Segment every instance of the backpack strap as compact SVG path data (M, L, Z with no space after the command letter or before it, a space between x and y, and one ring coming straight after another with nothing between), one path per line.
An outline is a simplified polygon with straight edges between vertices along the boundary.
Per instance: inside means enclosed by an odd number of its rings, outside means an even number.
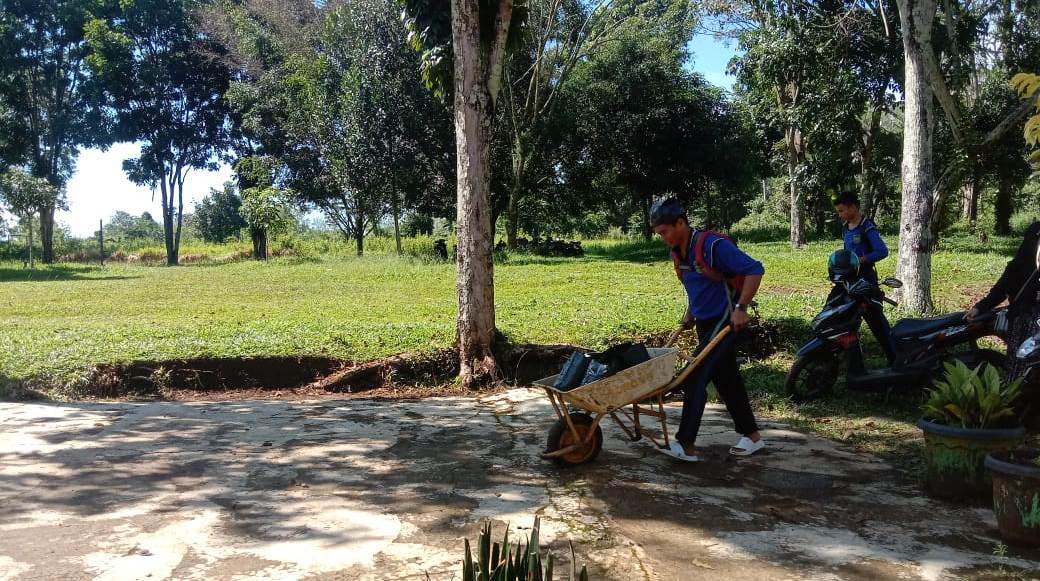
M694 261L698 272L713 282L721 282L724 278L723 273L711 267L705 259L704 249L709 232L703 232L699 230L695 232L695 239L693 240L694 250ZM718 242L718 235L715 242Z

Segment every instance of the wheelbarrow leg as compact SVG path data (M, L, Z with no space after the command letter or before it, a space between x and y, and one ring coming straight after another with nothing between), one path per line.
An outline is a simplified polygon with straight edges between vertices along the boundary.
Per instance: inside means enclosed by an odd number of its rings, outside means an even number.
M629 439L631 441L635 442L642 438L642 434L638 430L634 433L618 418L616 410L610 414L611 419L623 430ZM622 413L625 412L621 409Z
M664 396L662 392L657 398L658 411L661 413L659 417L661 422L664 444L665 449L670 447L666 413L664 405Z

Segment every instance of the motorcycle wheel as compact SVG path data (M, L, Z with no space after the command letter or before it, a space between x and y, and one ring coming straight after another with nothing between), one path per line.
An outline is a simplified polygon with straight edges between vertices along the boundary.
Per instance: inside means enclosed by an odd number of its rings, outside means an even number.
M785 390L789 397L796 403L804 403L818 399L831 392L838 379L840 361L839 353L819 351L802 357L796 360L788 374L785 383Z

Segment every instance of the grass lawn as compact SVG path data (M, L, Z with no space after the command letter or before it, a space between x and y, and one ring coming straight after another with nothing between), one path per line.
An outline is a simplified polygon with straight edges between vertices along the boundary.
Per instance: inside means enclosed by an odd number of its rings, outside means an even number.
M241 357L267 355L321 355L363 361L401 352L430 350L448 346L454 337L454 265L381 255L363 258L293 259L175 267L61 265L28 271L15 264L0 264L0 385L14 381L69 378L96 363L199 357ZM602 242L585 243L589 254L584 259L548 259L517 254L496 264L497 326L514 342L570 343L596 347L627 337L671 329L683 313L685 299L661 244ZM915 416L914 402L882 401L879 396L854 394L821 405L793 407L779 396L794 347L806 337L808 321L816 314L828 288L825 278L826 258L838 243L816 243L798 252L781 242L743 245L749 253L765 262L767 273L759 299L762 316L782 325L784 350L765 361L757 361L746 371L760 406L775 416L818 429L838 438L863 433L861 445L883 447L890 437L870 435L869 431L891 429L871 419L874 415ZM993 238L983 245L973 240L950 240L935 257L933 282L937 303L942 310L964 309L997 278L1014 246L1014 240ZM894 256L882 263L882 276L892 273ZM841 413L845 419L821 421Z

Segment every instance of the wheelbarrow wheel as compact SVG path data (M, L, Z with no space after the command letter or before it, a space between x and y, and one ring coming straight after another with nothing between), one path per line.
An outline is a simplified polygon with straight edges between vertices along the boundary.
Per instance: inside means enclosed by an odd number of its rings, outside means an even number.
M571 412L570 418L580 438L576 440L565 419L556 420L549 432L546 452L554 452L585 441L589 431L593 429L593 418L588 414L577 412ZM560 456L552 457L553 461L561 465L567 466L578 465L589 462L595 459L602 449L603 437L601 427L596 424L594 434L588 443Z

